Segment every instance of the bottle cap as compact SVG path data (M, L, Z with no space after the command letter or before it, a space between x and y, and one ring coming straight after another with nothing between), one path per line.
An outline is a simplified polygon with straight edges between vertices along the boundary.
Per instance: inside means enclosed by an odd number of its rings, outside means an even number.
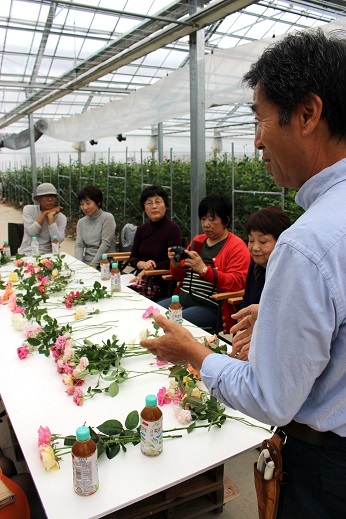
M107 254L102 254L102 259L107 259Z
M53 240L57 239L57 235L53 235Z
M118 263L117 262L113 262L112 264L112 268L118 268Z
M179 302L179 296L177 295L173 295L172 298L172 302Z
M6 245L8 244L8 240L3 240L3 244Z
M77 428L76 433L76 437L78 441L86 441L91 438L89 427L85 426L80 426L82 427Z
M157 404L157 399L156 395L147 395L145 401L145 403L147 407L155 407Z
M37 239L37 237L35 236L33 236L32 240L36 241Z

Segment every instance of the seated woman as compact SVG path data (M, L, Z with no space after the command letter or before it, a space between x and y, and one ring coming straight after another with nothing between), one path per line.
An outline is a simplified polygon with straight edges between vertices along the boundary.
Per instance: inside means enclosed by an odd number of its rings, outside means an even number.
M245 225L245 229L248 236L248 247L252 259L246 281L245 291L243 301L239 308L245 308L259 303L262 291L265 283L266 269L269 258L281 233L291 226L291 222L286 213L276 206L271 206L257 211L250 216ZM240 344L241 331L235 341L232 349L231 356L235 356L240 360L248 360L248 354L250 345L251 335L248 335L245 341Z
M61 207L55 205L58 194L56 188L50 183L42 183L37 188L36 195L33 196L33 200L37 201L40 205L26 205L23 210L24 233L22 243L18 250L19 254L31 255L31 240L35 236L39 245L39 254L52 253L52 238L56 235L60 243L64 240L67 220L65 215L62 214Z
M195 236L186 251L188 257L177 263L174 258L174 253L170 249L168 255L171 261L171 272L174 278L181 281L178 293L180 301L183 307L183 317L197 326L214 330L217 324L218 304L211 299L212 294L219 292L242 290L245 286L245 282L250 262L250 255L243 240L229 232L227 228L231 220L232 208L231 202L226 196L216 194L205 197L199 204L198 213L201 223L203 234ZM224 301L222 305L222 320L223 330L227 333L232 323L231 314L234 309ZM168 309L171 300L167 299L158 303Z
M105 212L101 209L103 198L102 192L97 186L89 185L79 191L77 196L80 207L85 216L78 221L77 226L75 249L75 257L87 264L94 267L98 266L102 258L102 253L115 252L116 247L115 240L115 233L116 225L114 217L111 213Z
M248 248L252 258L247 277L244 297L240 308L244 308L252 304L258 304L265 282L266 267L271 253L275 246L278 238L283 231L290 227L291 222L286 213L276 206L269 206L269 207L259 210L252 214L248 219L245 225L245 230L248 237Z
M166 214L168 206L168 196L165 190L160 186L152 185L143 189L140 198L140 206L147 216L149 221L139 226L136 231L132 248L130 260L130 265L141 272L133 279L129 282L136 282L139 286L146 277L146 270L163 269L169 269L169 260L167 257L167 251L170 246L182 244L182 233L180 227L174 222L169 219ZM154 299L167 295L168 283L162 280L161 276L154 277L154 283L159 289L155 295Z

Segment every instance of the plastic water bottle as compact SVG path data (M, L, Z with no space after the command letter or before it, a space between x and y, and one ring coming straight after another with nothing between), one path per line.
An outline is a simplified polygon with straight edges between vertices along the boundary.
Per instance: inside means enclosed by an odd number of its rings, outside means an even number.
M56 235L54 235L52 239L52 252L54 256L58 256L59 254L59 248L60 244L58 239Z
M118 264L117 262L113 262L112 264L112 268L110 272L111 284L111 292L120 292L121 290L121 285L120 272L118 268Z
M39 244L35 235L32 239L31 244L31 254L33 257L37 257L39 254Z
M148 395L145 400L145 406L140 415L140 445L142 453L148 456L153 457L161 454L163 447L163 422L162 411L157 406L157 397L154 395Z
M102 258L100 262L101 280L109 280L110 278L110 264L107 258L107 254L102 254Z
M177 295L173 295L171 304L169 305L168 312L169 310L168 318L173 321L178 322L176 323L182 324L182 319L183 321L182 314L182 306L179 301L179 296Z
M98 467L97 458L97 447L95 443L91 438L89 427L82 426L76 429L76 440L72 447L73 480L75 492L81 496L86 496L95 493L99 487Z
M8 243L8 240L4 240L3 243L3 253L4 257L8 257L7 258L11 257L11 253L10 246Z

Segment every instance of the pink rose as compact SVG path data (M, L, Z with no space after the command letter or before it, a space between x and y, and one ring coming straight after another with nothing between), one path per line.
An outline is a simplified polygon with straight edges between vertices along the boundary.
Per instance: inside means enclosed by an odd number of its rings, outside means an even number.
M73 401L79 406L83 405L83 393L80 389L76 388L73 397Z
M155 316L160 314L160 311L156 308L152 306L150 306L144 313L142 316L142 318L146 319L147 318L151 318Z
M8 308L13 312L17 306L16 301L17 300L16 295L14 292L13 294L11 294L8 300Z
M38 432L38 445L49 444L51 441L51 432L49 428L50 427L46 427L40 426Z
M25 347L21 346L23 347L19 347L17 350L18 357L22 360L26 358L30 353L29 349Z
M165 387L162 387L158 392L157 394L158 404L160 406L171 403L172 399L167 396L167 392Z
M14 314L23 314L25 313L25 309L19 306L17 306L13 311Z

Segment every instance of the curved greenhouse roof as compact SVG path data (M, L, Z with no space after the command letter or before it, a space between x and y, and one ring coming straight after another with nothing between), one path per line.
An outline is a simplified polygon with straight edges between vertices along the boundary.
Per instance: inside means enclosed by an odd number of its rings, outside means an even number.
M188 134L190 126L189 106L180 102L180 110L173 106L172 98L166 97L163 105L172 105L170 110L164 110L158 103L158 94L147 96L153 86L162 94L169 94L169 76L189 65L189 35L203 27L206 61L212 62L223 53L244 67L244 56L262 40L276 38L293 30L325 25L345 17L345 1L261 1L254 3L244 0L194 0L203 7L193 14L189 14L189 1L141 0L87 0L83 2L39 0L0 0L0 36L1 40L0 63L0 134L17 133L28 128L28 115L32 114L33 123L44 118L50 126L51 121L81 115L104 106L105 113L116 104L122 115L123 127L119 124L93 135L80 136L80 140L106 137L126 132L131 135L150 136L154 124L162 121L165 138ZM239 95L239 99L230 91L229 100L226 94L210 103L206 111L206 135L234 139L252 139L254 124L247 97ZM145 100L150 117L138 119L123 108L132 104L138 114L144 110L133 103L134 98ZM37 143L37 148L58 149L56 141L44 135ZM175 78L183 77L184 71L172 77L171 84L178 84ZM65 137L69 134L63 131L58 138ZM75 133L68 141L78 140ZM188 88L182 84L180 93ZM245 46L243 51L234 48Z

